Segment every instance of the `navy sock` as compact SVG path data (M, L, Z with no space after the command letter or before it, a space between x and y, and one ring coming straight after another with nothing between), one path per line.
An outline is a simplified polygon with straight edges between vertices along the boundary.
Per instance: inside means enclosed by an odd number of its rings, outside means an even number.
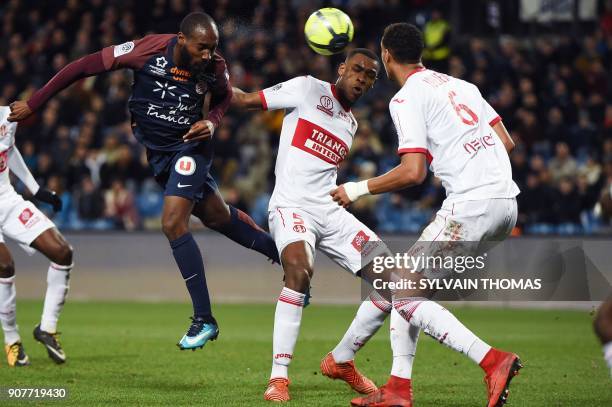
M170 242L174 258L179 268L191 297L195 317L201 317L207 320L213 321L210 300L204 270L204 265L200 250L191 233L187 233Z
M217 228L216 230L242 246L256 251L263 254L275 262L280 264L279 255L275 243L271 236L257 225L249 215L229 205L231 217L229 222Z

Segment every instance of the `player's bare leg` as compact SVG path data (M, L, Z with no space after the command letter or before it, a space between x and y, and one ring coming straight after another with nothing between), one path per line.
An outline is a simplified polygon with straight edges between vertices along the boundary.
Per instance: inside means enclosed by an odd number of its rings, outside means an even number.
M177 344L181 350L190 349L194 350L203 347L208 340L216 340L219 331L217 324L212 314L210 300L205 276L203 259L199 248L188 227L188 222L194 207L193 201L179 196L165 196L162 217L162 230L168 239L176 262L182 275L192 300L193 310L192 322L187 332Z
M205 226L223 234L235 242L246 248L251 249L263 254L274 262L279 263L279 257L276 246L272 237L256 224L250 216L242 211L227 204L223 199L218 190L215 190L207 195L204 199L196 204L193 209L193 214L199 218Z
M41 321L35 328L33 334L37 341L44 345L50 358L55 362L59 364L66 362L66 355L61 346L57 329L57 323L69 289L70 273L73 267L73 249L55 227L42 232L30 245L46 256L51 262L47 274L47 287Z
M29 359L24 350L18 330L16 319L16 293L14 280L15 276L15 271L13 259L6 245L0 242L0 321L4 333L5 349L8 365L12 367L23 366L29 365Z
M288 376L288 367L293 357L293 353L299 332L305 297L313 274L313 264L314 260L313 249L306 241L297 241L286 246L281 255L281 262L285 275L285 285L281 292L277 304L275 314L273 340L273 358L272 369L269 383L264 395L265 400L282 402L290 400L288 388L289 383Z
M612 299L607 299L600 307L596 315L594 322L594 329L603 346L604 356L612 378Z

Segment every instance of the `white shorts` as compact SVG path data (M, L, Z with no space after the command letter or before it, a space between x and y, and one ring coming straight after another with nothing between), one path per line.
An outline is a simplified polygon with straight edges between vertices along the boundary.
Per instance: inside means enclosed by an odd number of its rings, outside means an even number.
M443 253L447 255L465 256L474 255L485 247L489 249L509 236L516 223L517 217L517 203L515 198L500 198L494 199L467 201L456 203L443 203L442 207L437 213L435 218L424 230L416 243L409 250L409 255L416 256L422 252L428 255L439 255ZM424 275L428 277L444 278L450 276L449 272L440 274L438 270L424 270ZM440 244L435 242L449 242L449 244Z
M387 252L387 248L377 235L345 209L335 204L333 205L293 208L277 208L269 212L269 226L271 234L275 241L278 251L281 256L285 246L298 241L305 241L312 247L313 255L318 248L337 264L343 268L355 274L377 256Z
M55 226L52 221L37 208L32 202L24 200L20 195L13 191L3 194L0 198L0 243L4 243L4 235L15 241L31 256L36 250L29 245L45 231Z

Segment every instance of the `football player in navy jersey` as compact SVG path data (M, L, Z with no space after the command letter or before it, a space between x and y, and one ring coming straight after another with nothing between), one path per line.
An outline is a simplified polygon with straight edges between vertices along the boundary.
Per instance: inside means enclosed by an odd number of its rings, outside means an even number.
M190 215L195 215L207 226L222 233L243 246L256 250L279 263L278 253L273 240L245 213L225 203L214 180L209 173L213 155L213 135L233 98L226 61L217 50L219 35L217 25L207 13L195 12L184 17L178 34L152 34L140 39L105 48L68 64L28 100L12 102L9 121L22 121L39 109L54 95L79 79L123 68L133 69L134 75L131 96L128 103L134 136L146 147L148 160L157 181L164 189L164 201L162 226L193 302L194 313L191 326L178 344L181 350L201 348L207 341L216 339L219 329L212 313L201 254L188 226ZM208 92L211 96L208 117L203 117L204 98Z

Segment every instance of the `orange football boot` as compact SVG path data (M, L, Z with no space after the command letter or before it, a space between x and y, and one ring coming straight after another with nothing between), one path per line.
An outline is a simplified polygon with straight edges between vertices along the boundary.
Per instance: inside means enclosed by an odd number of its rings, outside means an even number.
M356 369L353 361L351 361L340 363L336 363L331 352L322 359L320 366L320 370L323 375L333 379L339 379L344 381L354 390L362 394L369 394L375 392L377 388L373 381L368 378Z
M269 380L268 386L264 394L264 400L272 401L277 402L285 402L290 400L290 397L288 387L290 383L288 379L284 378L273 378Z
M488 398L488 402L487 407L502 407L507 401L509 390L509 386L511 381L514 376L518 375L519 371L523 366L517 354L497 350L492 348L487 354L480 365L486 372L484 380L487 386Z

